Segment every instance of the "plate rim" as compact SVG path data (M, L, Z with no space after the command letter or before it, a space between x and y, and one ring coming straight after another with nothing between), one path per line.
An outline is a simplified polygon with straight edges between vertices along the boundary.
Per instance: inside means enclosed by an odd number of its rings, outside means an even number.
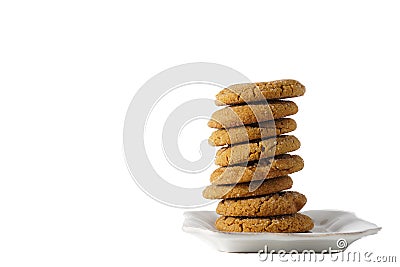
M185 225L188 221L193 220L200 220L193 218L191 214L208 212L212 213L216 211L185 211L183 214L185 218L182 228L183 232L206 232L211 235L223 235L233 237L247 237L251 236L264 237L294 237L298 238L309 239L323 237L350 236L366 236L376 234L383 228L373 223L360 218L356 216L354 212L347 211L334 209L325 209L321 210L309 210L303 211L300 213L315 212L340 212L350 214L359 220L375 226L368 229L363 230L359 231L347 232L337 232L315 233L270 233L266 232L260 233L236 232L226 232L218 231L217 229L213 230L196 227Z

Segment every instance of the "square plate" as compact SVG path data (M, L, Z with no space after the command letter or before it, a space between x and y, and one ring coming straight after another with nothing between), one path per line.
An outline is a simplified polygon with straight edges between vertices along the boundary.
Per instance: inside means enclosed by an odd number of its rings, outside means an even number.
M350 212L335 210L312 210L301 212L313 219L315 226L312 231L305 233L230 233L218 231L214 224L219 215L212 211L191 211L183 213L185 218L182 229L186 232L192 234L205 241L218 250L228 252L257 252L264 249L268 245L268 251L275 250L275 251L284 250L288 252L295 250L299 252L306 250L313 250L318 253L324 250L332 250L343 251L353 242L365 236L376 234L381 228L370 222L358 218L354 213Z

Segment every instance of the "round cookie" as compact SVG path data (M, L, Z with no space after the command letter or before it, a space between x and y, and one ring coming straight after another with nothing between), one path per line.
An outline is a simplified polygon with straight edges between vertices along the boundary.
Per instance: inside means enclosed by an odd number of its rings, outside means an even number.
M263 100L278 99L301 96L305 94L305 86L296 80L288 79L267 82L248 83L232 85L220 91L216 96L216 105L233 105L253 102Z
M226 128L236 127L245 125L259 123L265 121L270 121L274 119L279 119L291 115L298 113L298 108L296 104L291 101L275 100L270 100L267 105L265 104L242 105L238 106L226 107L216 111L212 114L211 118L208 123L208 127L221 129Z
M284 155L279 155L274 158L268 159L263 160L258 163L259 164L255 163L249 166L239 166L219 167L218 169L214 170L210 177L210 182L213 184L233 184L240 183L249 182L253 180L260 180L273 178L282 176L290 174L301 170L304 166L304 161L300 156L296 155L282 154Z
M285 191L259 197L238 199L227 199L220 201L217 207L216 212L221 215L228 216L262 217L293 214L299 211L303 208L307 201L306 197L302 194L294 191Z
M225 129L218 129L212 133L208 140L210 145L215 146L221 146L241 143L264 138L283 134L288 133L295 130L297 127L296 121L290 118L283 118L272 121L262 122L258 125L254 125L242 127L237 127Z
M291 233L306 232L312 230L314 224L311 218L303 214L299 213L294 213L296 214L288 215L269 217L258 217L254 218L240 217L223 216L218 218L215 223L216 228L220 231L231 232L262 232L285 233Z
M209 199L219 199L236 198L245 197L258 196L265 195L278 192L284 190L292 188L293 183L292 179L288 176L283 176L278 178L268 179L263 181L259 181L262 183L257 183L254 185L258 186L255 190L251 190L250 183L244 183L233 185L210 185L205 188L202 193L204 198Z
M300 148L300 142L295 136L291 135L283 135L275 137L277 139L270 139L262 140L257 142L253 142L245 144L241 144L222 148L217 151L215 160L215 164L222 166L226 166L231 165L244 163L283 154L294 151Z

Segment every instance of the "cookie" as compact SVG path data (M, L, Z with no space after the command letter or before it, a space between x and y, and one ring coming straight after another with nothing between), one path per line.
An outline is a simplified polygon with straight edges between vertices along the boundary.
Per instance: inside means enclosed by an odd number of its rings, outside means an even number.
M296 121L290 118L283 118L272 121L262 122L258 125L254 125L242 127L237 127L226 129L218 129L212 133L208 140L210 145L215 146L221 146L246 142L253 140L262 139L291 132L295 130L297 127Z
M298 81L289 79L281 80L267 82L248 83L242 84L238 84L232 85L220 91L216 96L216 105L232 105L255 102L255 101L287 98L300 96L304 95L305 91L305 86Z
M222 148L217 151L215 160L215 164L222 166L226 166L231 165L247 163L247 162L259 160L259 159L272 157L276 155L279 155L294 151L300 148L300 142L295 136L289 135L281 135L271 139L262 140L257 142L253 142L249 143L236 145Z
M244 183L233 185L210 185L206 187L203 191L203 197L207 199L220 199L235 198L244 197L259 196L274 193L291 188L293 183L292 179L288 176L277 177L279 178L268 179L261 182L263 183L256 183L255 186L259 186L255 190L251 190L250 183Z
M221 215L228 216L262 217L293 214L299 211L303 208L307 201L306 197L302 194L294 191L284 191L264 196L239 199L227 199L220 201L217 207L216 212Z
M301 170L304 166L304 161L300 156L296 155L291 155L286 154L282 155L279 155L274 158L262 160L259 164L255 163L249 166L237 166L221 167L213 171L210 177L210 182L213 184L233 184L240 183L249 182L253 180L260 180L273 178L282 176L290 174Z
M275 100L270 100L267 105L265 104L257 104L226 107L216 111L212 115L210 120L207 125L212 128L220 128L218 129L236 127L251 124L259 123L265 121L270 121L274 119L279 119L291 115L298 113L298 108L296 104L291 101Z
M285 233L289 233L306 232L312 230L314 224L311 218L303 214L299 213L294 213L296 214L288 215L269 217L255 217L257 218L239 217L223 216L218 218L215 223L216 228L220 231L231 232L262 232Z

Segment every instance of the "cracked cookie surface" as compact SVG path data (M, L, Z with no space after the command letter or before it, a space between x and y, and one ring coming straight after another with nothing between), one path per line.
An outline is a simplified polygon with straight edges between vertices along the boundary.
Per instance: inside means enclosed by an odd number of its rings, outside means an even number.
M279 177L265 180L264 181L256 182L255 186L259 186L255 190L251 190L250 183L242 183L234 185L210 185L206 187L203 191L203 197L207 199L219 199L236 198L245 197L258 196L265 195L278 192L284 190L292 188L293 183L292 179L288 176Z
M287 133L294 131L297 127L296 120L289 118L283 118L272 121L263 122L258 125L254 125L242 127L237 127L225 129L218 129L212 133L208 140L210 145L217 146L221 146L241 143L259 139L263 139L267 137L271 137Z
M220 91L216 96L216 105L233 105L253 102L255 101L286 98L295 97L304 95L305 91L305 86L299 82L295 80L289 79L285 79L276 81L238 84L232 85Z
M296 155L282 154L284 155L279 155L273 158L262 160L258 163L254 163L248 166L236 166L220 167L213 171L210 177L210 182L213 184L233 184L240 183L249 182L253 180L260 180L273 178L282 176L290 174L301 170L304 166L304 161L300 156Z
M307 201L306 197L301 193L293 191L285 191L259 197L244 198L238 199L226 199L219 202L216 211L219 215L230 216L261 217L293 214L301 210Z
M208 127L221 129L235 127L268 121L285 117L291 115L298 113L298 108L296 104L291 101L277 100L268 101L268 105L264 104L256 104L248 105L232 106L226 107L216 111L212 114L211 118L208 123Z
M231 165L244 163L252 161L256 161L260 159L272 157L276 155L279 155L294 151L300 148L300 142L295 136L291 135L283 135L275 137L277 138L262 140L257 142L253 142L246 144L241 144L222 148L217 151L215 160L215 164L222 166L226 166Z
M288 215L269 217L255 217L257 218L240 217L222 216L217 219L215 223L216 228L221 231L232 232L262 232L285 233L289 233L306 232L312 230L314 224L311 218L303 214L299 213L294 213L296 214Z

